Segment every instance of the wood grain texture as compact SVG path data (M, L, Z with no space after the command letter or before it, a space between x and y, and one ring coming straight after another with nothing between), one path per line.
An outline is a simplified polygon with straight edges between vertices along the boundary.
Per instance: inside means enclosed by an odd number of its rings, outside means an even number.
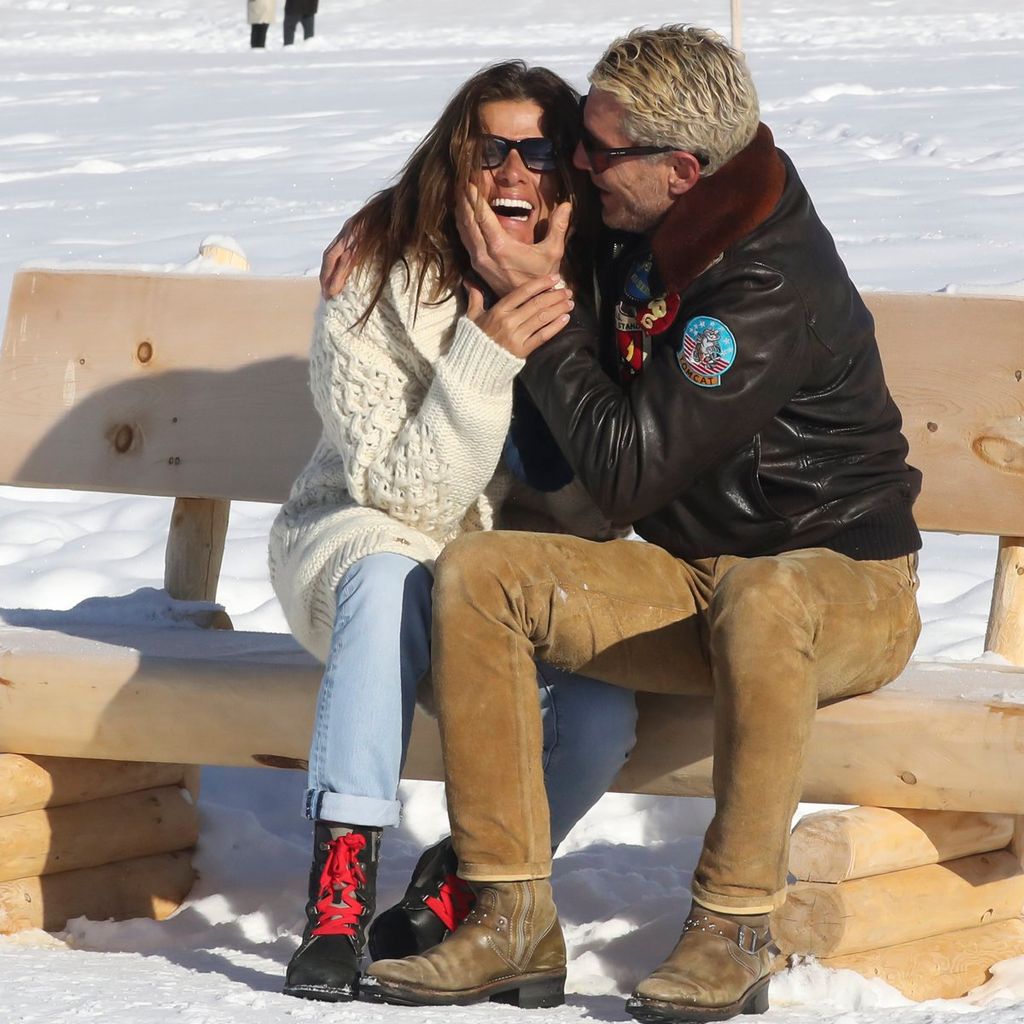
M11 682L0 688L0 749L47 755L237 765L305 766L322 667L288 636L272 634L112 625L79 630L80 636L44 630L0 630L0 675ZM802 787L805 800L1024 814L1024 789L1019 784L1024 763L1024 706L1006 699L1021 673L1006 666L913 663L900 679L881 690L818 710ZM642 695L638 745L614 787L623 792L706 796L711 794L711 703L705 700ZM440 779L442 767L436 723L418 714L405 777ZM142 727L159 720L159 731Z
M217 499L175 498L165 555L164 588L173 599L189 601L215 601L223 557L231 502Z
M1014 833L1009 846L1009 850L1017 859L1020 864L1024 867L1024 815L1016 815L1014 818Z
M258 278L247 275L188 275L25 270L15 274L0 361L0 480L11 483L169 496L281 501L312 451L320 430L307 385L307 358L319 288L314 278Z
M843 810L825 810L805 816L794 829L791 839L789 870L797 880L836 883L944 861L1005 848L1013 837L1014 819L1010 815L964 812L920 810L899 810L877 807L856 807Z
M1024 901L1024 872L1016 858L1005 850L839 883L796 882L789 887L787 903L772 916L772 932L784 952L829 957L862 952L994 922L1021 918Z
M83 916L91 920L123 920L142 917L163 920L176 911L191 889L196 877L187 851L132 859L113 864L44 876L0 882L0 934L11 934L33 928L54 931L63 930L70 919Z
M198 814L189 794L179 787L163 787L38 811L29 811L0 818L0 880L39 876L116 862L143 856L181 850L193 846L198 838Z
M1024 921L1008 920L858 954L822 959L821 964L829 968L853 970L867 979L880 978L913 1000L946 999L958 998L987 981L993 964L1024 954Z
M0 431L6 442L0 456L2 482L188 497L283 501L320 433L306 382L309 341L318 297L316 279L36 270L21 270L14 278L0 363ZM1024 500L1024 299L1017 297L868 293L864 297L875 318L888 383L902 410L912 462L924 472L924 488L915 512L923 529L1021 536ZM985 337L985 360L964 360L961 338Z
M11 753L0 753L0 816L70 804L153 788L182 784L188 769L179 764L131 762L38 756L27 756Z
M1001 537L993 588L993 594L985 642L985 650L995 652L1014 664L1024 665L1024 538L1019 537Z
M929 294L868 293L864 297L874 317L887 383L904 416L904 430L910 445L910 462L923 471L924 485L914 513L922 529L1020 536L1024 503L1024 298ZM986 360L964 359L964 338L985 337Z

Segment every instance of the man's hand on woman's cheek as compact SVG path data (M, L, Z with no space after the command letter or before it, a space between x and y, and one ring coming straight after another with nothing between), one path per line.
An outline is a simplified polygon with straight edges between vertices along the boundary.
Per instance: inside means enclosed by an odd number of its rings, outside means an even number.
M350 221L346 221L341 230L323 252L321 268L319 277L322 297L325 301L335 297L342 291L352 269L352 261L355 248L355 237L350 228Z
M456 210L456 221L461 240L467 251L473 268L498 296L504 295L531 279L559 273L564 255L566 238L571 221L572 205L568 202L559 203L552 212L544 239L531 245L513 239L504 231L489 204L475 185L470 184L465 195L458 198Z

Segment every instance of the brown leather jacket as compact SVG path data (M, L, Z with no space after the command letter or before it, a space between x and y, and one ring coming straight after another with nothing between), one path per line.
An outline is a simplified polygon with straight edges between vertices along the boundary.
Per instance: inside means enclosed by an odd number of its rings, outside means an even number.
M885 384L874 332L874 325L792 165L763 125L749 147L678 200L651 238L634 238L603 274L603 331L579 319L529 357L521 378L576 473L601 510L615 523L632 524L639 535L683 558L769 554L804 547L827 547L860 559L897 557L918 549L922 543L910 509L920 489L920 472L907 465L901 418Z

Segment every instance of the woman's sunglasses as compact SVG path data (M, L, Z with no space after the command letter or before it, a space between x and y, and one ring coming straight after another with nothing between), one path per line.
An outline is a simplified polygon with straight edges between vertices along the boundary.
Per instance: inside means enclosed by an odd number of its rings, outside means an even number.
M502 165L513 150L517 152L527 168L533 171L551 171L557 168L557 158L554 140L541 137L528 138L515 141L497 135L484 135L482 149L482 166L486 169L496 169Z

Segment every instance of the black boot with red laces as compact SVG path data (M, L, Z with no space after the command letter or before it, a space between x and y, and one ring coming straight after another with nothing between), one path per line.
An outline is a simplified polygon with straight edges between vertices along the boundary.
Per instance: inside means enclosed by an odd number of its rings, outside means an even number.
M468 884L457 876L458 861L449 836L423 852L417 863L403 899L397 904L382 912L369 929L369 952L372 960L399 959L422 953L438 944L454 931L472 909L475 897Z
M300 945L289 962L283 993L297 997L335 1002L355 1000L358 996L361 963L367 926L374 913L377 869L381 829L318 821L314 830L314 851L309 883L309 899L306 905L307 922Z

